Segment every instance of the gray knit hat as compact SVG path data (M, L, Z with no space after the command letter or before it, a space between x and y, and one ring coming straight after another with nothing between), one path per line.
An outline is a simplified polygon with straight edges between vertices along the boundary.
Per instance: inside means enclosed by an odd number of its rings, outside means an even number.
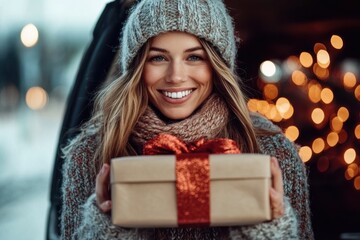
M122 72L128 69L132 61L139 50L148 39L164 32L171 31L181 31L190 33L211 43L222 57L226 64L232 69L234 69L234 65L236 53L235 39L232 21L222 0L141 0L132 10L124 27L121 45L120 62Z

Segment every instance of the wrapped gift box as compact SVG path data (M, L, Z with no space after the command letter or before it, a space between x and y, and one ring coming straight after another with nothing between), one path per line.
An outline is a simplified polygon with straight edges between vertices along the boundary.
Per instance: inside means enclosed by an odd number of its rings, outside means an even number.
M111 164L112 223L124 227L174 227L179 226L178 214L179 204L188 204L180 203L177 197L176 176L176 167L177 155L153 155L151 156L141 156L123 157L112 159ZM226 226L253 224L272 219L271 215L269 195L269 189L271 185L270 156L258 154L209 154L208 158L209 164L209 198L208 202L209 208L209 226Z

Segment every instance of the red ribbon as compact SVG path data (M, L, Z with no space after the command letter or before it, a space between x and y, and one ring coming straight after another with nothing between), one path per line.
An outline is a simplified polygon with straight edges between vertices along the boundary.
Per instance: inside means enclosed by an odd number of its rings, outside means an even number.
M222 138L209 140L202 138L194 142L186 144L184 141L170 134L160 134L145 144L143 150L143 155L153 155L176 154L176 184L177 198L178 226L210 226L210 178L209 153L241 153L234 140Z

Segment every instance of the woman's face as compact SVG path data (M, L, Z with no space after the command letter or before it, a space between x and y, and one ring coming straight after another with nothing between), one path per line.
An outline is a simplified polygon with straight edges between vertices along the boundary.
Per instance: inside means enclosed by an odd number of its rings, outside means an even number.
M183 119L191 115L204 101L211 93L213 88L212 77L212 69L206 53L199 41L194 35L182 32L168 32L159 35L153 38L150 43L150 48L143 71L142 78L145 83L149 96L150 102L165 116L170 119L177 120Z

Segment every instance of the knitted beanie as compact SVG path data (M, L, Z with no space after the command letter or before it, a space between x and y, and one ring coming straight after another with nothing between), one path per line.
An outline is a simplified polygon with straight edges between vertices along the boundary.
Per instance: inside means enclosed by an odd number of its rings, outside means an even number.
M122 72L128 70L131 63L139 50L148 39L162 33L170 31L180 31L192 34L211 43L215 48L229 68L234 69L234 65L236 53L235 38L232 20L222 0L141 0L132 10L124 27L121 45L120 67Z

